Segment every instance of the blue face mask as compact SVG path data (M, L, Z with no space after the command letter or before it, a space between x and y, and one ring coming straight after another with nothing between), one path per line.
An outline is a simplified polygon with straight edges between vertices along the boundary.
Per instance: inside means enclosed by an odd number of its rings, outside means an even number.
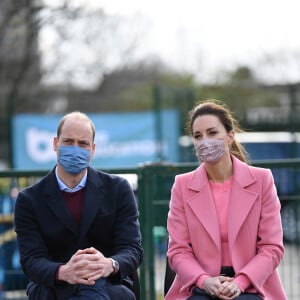
M78 146L60 146L59 149L58 161L64 170L66 172L70 174L78 174L88 167L90 158L90 150L85 149Z

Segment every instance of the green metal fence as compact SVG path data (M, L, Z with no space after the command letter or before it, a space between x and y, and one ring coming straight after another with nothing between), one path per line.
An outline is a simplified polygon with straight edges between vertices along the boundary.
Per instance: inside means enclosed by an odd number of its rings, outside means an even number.
M167 244L166 220L168 211L171 187L173 183L175 175L192 170L198 166L194 164L146 164L134 169L113 169L104 171L125 176L132 174L137 174L138 186L136 193L138 200L140 212L140 219L144 251L144 259L139 271L141 288L141 300L158 300L163 298L163 287L165 264L166 259L165 255ZM300 264L300 166L300 160L277 160L256 162L255 165L271 168L274 175L278 192L282 205L282 218L284 230L286 253L280 267L281 276L287 291L289 300L300 299L300 274L298 268ZM24 290L26 281L18 263L18 256L12 224L13 206L17 191L35 182L45 175L48 171L2 171L0 175L0 282L3 293L0 293L0 299L25 299L13 294L11 290Z
M175 175L196 169L197 165L193 164L185 164L169 165L165 164L155 165L144 165L137 170L139 182L138 187L138 197L140 205L142 234L145 253L144 260L141 270L141 285L142 295L141 299L146 300L157 300L163 298L165 259L165 253L161 253L162 248L158 248L157 241L154 236L156 228L166 227L166 222L170 196L171 187L173 183ZM282 204L282 218L284 230L286 253L280 267L281 276L288 294L288 299L293 300L300 299L300 274L299 270L300 262L300 160L293 159L291 160L278 160L254 162L254 165L270 168L274 175L279 197ZM166 241L162 236L160 242L163 243Z

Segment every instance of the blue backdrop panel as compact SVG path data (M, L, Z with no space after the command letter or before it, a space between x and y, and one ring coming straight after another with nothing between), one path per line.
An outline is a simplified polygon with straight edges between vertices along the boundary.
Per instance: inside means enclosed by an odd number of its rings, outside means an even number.
M140 164L146 162L156 162L160 156L171 162L177 162L179 158L178 148L179 124L177 111L173 110L165 110L160 113L161 127L161 144L157 142L156 121L155 112L118 113L88 114L95 124L96 128L96 135L95 139L96 147L96 151L93 159L91 165L96 167L105 168L135 167ZM12 132L13 152L13 167L17 169L48 169L53 167L56 161L56 152L53 151L53 139L56 134L57 125L61 117L60 115L50 115L20 114L13 118ZM161 154L158 153L158 149L161 149Z

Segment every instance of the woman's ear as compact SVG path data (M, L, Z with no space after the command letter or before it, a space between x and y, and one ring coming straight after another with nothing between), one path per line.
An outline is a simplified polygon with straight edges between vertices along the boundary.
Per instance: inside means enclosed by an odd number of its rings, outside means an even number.
M232 130L228 132L229 141L229 145L231 145L234 140L235 135L235 131L233 130Z

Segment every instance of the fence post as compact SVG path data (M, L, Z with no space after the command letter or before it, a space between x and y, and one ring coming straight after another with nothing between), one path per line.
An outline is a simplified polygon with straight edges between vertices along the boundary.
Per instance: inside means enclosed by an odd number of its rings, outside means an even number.
M141 232L143 237L142 242L144 250L144 255L143 262L140 269L141 293L141 299L146 300L155 300L154 268L154 261L153 257L154 255L153 238L152 227L153 229L152 220L152 208L151 189L151 178L148 166L143 166L138 169L138 196L140 215Z

